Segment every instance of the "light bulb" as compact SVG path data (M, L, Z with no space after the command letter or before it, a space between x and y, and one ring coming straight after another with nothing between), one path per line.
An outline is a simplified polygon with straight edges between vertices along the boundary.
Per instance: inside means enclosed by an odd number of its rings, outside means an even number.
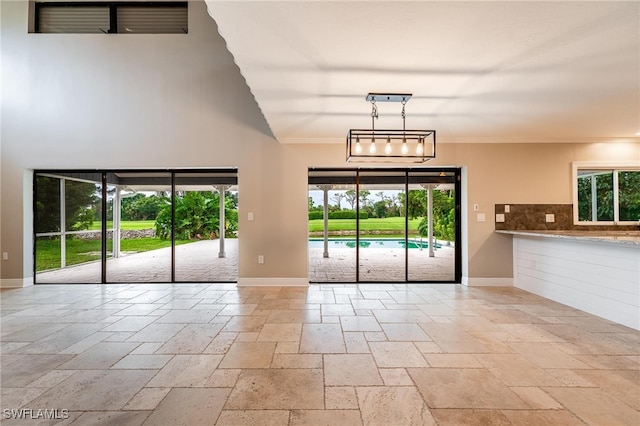
M362 148L360 143L358 141L355 146L355 151L357 154L361 154L362 152Z
M369 149L369 151L371 154L375 154L376 152L376 150L375 141L372 139Z
M392 150L390 139L388 137L388 139L385 145L385 154L391 154Z
M404 140L402 145L401 152L404 155L408 154L408 147L406 141L407 140Z
M418 142L418 144L416 148L416 154L418 155L422 155L423 153L423 146L421 142Z

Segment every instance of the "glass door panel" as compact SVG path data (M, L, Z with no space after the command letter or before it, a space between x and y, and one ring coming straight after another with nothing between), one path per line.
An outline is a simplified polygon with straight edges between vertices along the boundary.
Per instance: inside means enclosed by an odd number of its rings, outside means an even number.
M171 282L172 251L171 246L172 232L171 193L172 189L170 172L112 172L107 180L117 189L113 193L112 226L112 255L108 258L106 266L106 281L114 283L119 282Z
M309 171L309 209L308 214L309 222L309 241L308 245L309 261L309 278L311 282L356 282L356 276L356 171Z
M455 250L456 234L456 196L455 185L456 179L455 172L444 172L440 171L428 172L409 172L409 193L408 202L409 226L408 281L455 281L455 274L456 254Z
M359 175L358 202L359 210L358 259L358 281L393 282L404 282L406 278L406 226L405 203L406 175L405 171L378 171L374 172L362 171Z
M100 214L102 206L101 199L101 175L94 173L75 174L45 175L36 174L36 272L35 283L101 283L101 264L102 240Z
M175 236L175 280L191 282L219 281L236 281L238 274L238 205L237 172L218 173L208 172L175 172L175 195L176 211L174 228ZM224 208L220 209L221 202Z

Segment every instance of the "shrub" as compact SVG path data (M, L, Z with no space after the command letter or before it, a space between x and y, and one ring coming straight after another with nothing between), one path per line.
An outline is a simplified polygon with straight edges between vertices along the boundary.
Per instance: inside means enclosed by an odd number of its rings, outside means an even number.
M351 210L341 210L337 211L329 212L329 219L356 219L356 212ZM309 211L308 216L309 220L316 220L325 218L322 211ZM359 216L361 220L364 219L368 219L368 215L367 212L360 212Z

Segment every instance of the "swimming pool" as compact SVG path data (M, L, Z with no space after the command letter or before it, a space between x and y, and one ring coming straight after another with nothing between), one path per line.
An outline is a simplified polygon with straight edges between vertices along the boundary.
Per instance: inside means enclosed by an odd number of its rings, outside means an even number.
M359 243L360 248L385 248L389 249L396 248L405 248L405 239L383 239L367 238L365 239L360 239ZM356 239L328 239L329 248L356 248ZM423 249L428 248L428 241L422 239L422 242L413 240L409 240L408 245L408 249ZM309 248L324 248L323 239L312 238L314 239L309 239ZM439 248L442 246L438 243L434 243L434 248Z

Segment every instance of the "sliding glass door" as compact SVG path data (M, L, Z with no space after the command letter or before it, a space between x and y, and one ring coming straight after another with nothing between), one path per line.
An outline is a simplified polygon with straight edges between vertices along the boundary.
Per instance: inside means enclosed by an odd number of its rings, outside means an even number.
M124 283L159 282L225 282L236 281L238 252L237 169L207 169L203 170L106 170L102 171L62 170L42 170L34 172L34 283Z
M358 176L358 195L359 219L358 234L359 238L358 247L358 281L402 282L406 281L406 241L407 233L405 208L406 180L404 171L361 171Z
M460 247L460 168L416 168L407 169L309 169L309 278L313 282L461 282ZM328 219L324 221L324 211L328 211ZM337 216L353 218L336 220Z

